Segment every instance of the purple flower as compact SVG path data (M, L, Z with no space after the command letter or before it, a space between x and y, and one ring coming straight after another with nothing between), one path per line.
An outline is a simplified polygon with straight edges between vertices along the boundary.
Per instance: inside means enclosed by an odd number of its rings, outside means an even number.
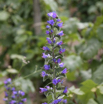
M43 48L42 49L47 51L51 51L50 50L47 46L43 46Z
M60 19L55 20L58 22L59 22L62 20Z
M60 68L61 67L64 67L64 63L59 63Z
M62 79L61 84L63 84L63 80Z
M4 84L8 84L11 83L11 78L9 78L5 80L4 83Z
M62 45L64 43L61 41L56 43L58 45Z
M56 41L56 39L54 37L53 43L57 42Z
M8 94L5 90L5 97L8 97Z
M43 54L42 57L42 58L46 58L50 57L50 54L46 55L45 53L41 53Z
M57 35L62 36L64 35L63 31L62 31L57 34Z
M24 92L20 90L19 89L18 93L23 96L25 95L25 92Z
M13 94L16 95L17 93L17 91L13 91Z
M49 104L45 102L43 103L41 104Z
M52 91L52 87L48 86L46 86L47 90L51 89Z
M26 102L28 100L25 98L21 100L24 102Z
M63 100L61 99L57 99L53 101L53 104L57 104Z
M17 103L20 104L24 104L21 102Z
M51 30L51 33L53 33L53 30Z
M8 101L8 98L3 98L4 101Z
M67 103L67 99L64 100L63 98L63 103L67 104L65 103Z
M47 29L46 32L46 34L49 34L50 33Z
M50 20L48 21L47 22L47 23L53 26L55 22L53 21L55 20Z
M48 36L47 38L46 38L49 44L52 44L52 42Z
M57 25L58 27L62 27L63 23L62 21L62 23L58 23Z
M41 91L39 92L42 93L48 91L46 88L40 88Z
M63 92L63 93L67 93L67 88L66 86Z
M13 88L10 90L14 91L15 89L15 87L11 87Z
M9 103L11 104L15 104L16 102L17 101L13 100Z
M15 99L16 98L15 95L12 95L12 98Z
M56 62L56 59L53 59L53 62Z
M62 80L60 79L53 79L52 82L55 86L57 84Z
M64 51L65 53L65 49L60 48L59 52L61 55Z
M65 74L67 73L67 68L65 68L65 70L64 68L62 72L60 73Z
M43 78L44 77L47 76L46 72L44 71L43 70L41 74Z
M51 12L47 14L49 17L56 18L57 16L58 15L54 12Z
M49 70L50 69L50 65L44 65L44 68L45 70Z
M47 58L47 55L45 53L41 53L43 54L42 58Z
M60 57L57 61L57 63L60 63L61 61Z
M48 25L45 27L48 29L51 27Z

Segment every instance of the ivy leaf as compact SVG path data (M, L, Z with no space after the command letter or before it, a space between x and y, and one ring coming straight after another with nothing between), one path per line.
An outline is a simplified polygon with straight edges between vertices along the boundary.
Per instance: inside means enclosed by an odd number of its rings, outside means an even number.
M95 72L94 72L92 77L93 81L99 84L103 82L103 64L99 66Z
M98 90L99 89L101 94L103 94L103 85L99 85L101 86L98 86Z
M103 41L103 24L99 26L96 32L97 32L97 35L100 40Z
M93 38L91 39L86 42L82 43L79 45L75 47L77 53L80 54L83 59L88 60L92 58L97 54L99 49L101 48L101 43L97 40L99 39Z
M85 81L82 83L83 87L82 85L81 90L85 92L85 93L91 91L91 89L97 86L98 85L91 80L89 79Z
M78 88L73 91L72 92L77 95L83 95L85 93Z
M64 62L66 67L71 71L75 70L81 67L83 63L81 58L78 56L72 55L70 56L66 58L65 58Z
M85 93L78 88L76 88L73 86L68 89L68 93L72 92L73 93L77 95L83 95Z
M103 104L103 95L99 95L99 93L97 99L99 103L99 104Z
M92 76L91 70L86 70L88 71L81 70L80 72L83 79L86 80L91 78Z

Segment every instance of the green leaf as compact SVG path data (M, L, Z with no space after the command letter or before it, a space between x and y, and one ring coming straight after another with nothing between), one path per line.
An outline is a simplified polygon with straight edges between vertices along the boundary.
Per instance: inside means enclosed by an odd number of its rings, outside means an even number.
M90 25L88 24L92 25L89 23L77 23L78 29L83 29L88 27Z
M29 79L24 79L21 77L17 79L14 81L14 82L16 86L17 87L21 87L22 90L27 93L30 91L34 92L35 91L34 87L32 83Z
M89 14L94 13L97 11L97 7L93 5L94 6L90 6L90 9L89 7L88 12Z
M99 85L101 86L98 86L98 90L99 89L101 94L103 94L103 85Z
M72 81L76 80L75 71L71 71L73 72L67 72L66 74L67 80Z
M0 78L1 78L7 75L7 71L2 71L4 72L0 72Z
M12 58L10 59L16 59L16 58L21 60L25 59L25 57L21 55L16 54L12 54L10 57Z
M8 19L9 17L9 13L5 11L0 11L0 21L4 21Z
M71 92L74 94L79 95L83 95L85 93L78 88L76 88L73 86L68 89L68 93Z
M51 92L47 93L47 96L46 94L48 104L51 102L52 102L53 98L53 94L54 93Z
M96 32L97 32L97 35L100 40L103 41L103 24L99 26Z
M71 71L78 69L82 66L83 63L81 58L78 56L72 55L70 56L66 58L65 58L64 62L66 67Z
M85 95L79 96L78 95L78 100L79 98L82 103L83 104L87 104L87 103L89 100L90 99L94 97L94 94L92 92L88 92L88 93L83 94ZM92 102L91 104L93 104Z
M94 23L94 25L90 33L89 38L93 38L93 37L96 37L97 38L98 37L97 30L99 26L103 23L103 16L102 15L97 17L96 22ZM96 37L97 36L97 37Z
M56 2L53 0L44 0L45 3L50 6L50 8L54 11L56 11L57 7L58 7Z
M99 66L95 72L94 72L92 77L93 81L99 84L103 82L103 64Z
M92 76L91 70L83 71L85 70L80 70L81 75L84 80L90 79Z
M72 92L77 95L83 95L85 93L78 88L72 91Z
M97 84L93 82L93 81L89 79L90 80L87 80L82 83L82 87L80 88L84 93L84 95L80 96L77 97L81 100L81 101L83 104L87 104L87 103L89 100L90 99L94 97L94 94L91 90L97 86Z
M87 92L91 91L91 89L97 86L97 84L93 82L93 81L89 79L89 80L84 81L82 84L83 86L81 88L82 91Z
M8 71L6 72L13 74L19 73L18 72L16 69L10 68L6 70Z
M88 103L86 104L99 104L93 100L95 99L89 99Z
M26 35L17 35L14 40L15 40L16 43L19 44L17 43L22 43L28 39L28 36Z
M101 48L101 43L95 38L93 38L89 40L80 44L81 45L76 46L76 49L77 53L81 55L83 59L88 60L92 58L97 54L99 49Z
M101 95L98 94L97 97L97 101L98 99L99 104L103 104L103 94Z

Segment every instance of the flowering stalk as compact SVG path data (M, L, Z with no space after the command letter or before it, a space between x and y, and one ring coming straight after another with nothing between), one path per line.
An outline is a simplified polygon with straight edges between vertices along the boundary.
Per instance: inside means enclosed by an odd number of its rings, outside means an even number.
M65 97L62 95L66 95L67 91L67 87L63 88L65 87L61 84L63 83L62 79L65 75L67 73L67 69L65 68L64 67L64 63L61 62L61 58L64 56L61 54L65 52L65 49L62 48L63 41L62 43L61 38L64 34L62 30L61 32L61 30L63 23L58 17L56 13L55 12L51 12L47 14L49 16L49 20L46 22L49 24L45 27L47 28L46 33L48 36L46 39L47 39L48 45L49 46L43 46L44 54L43 52L42 58L46 59L45 60L44 70L46 71L42 71L41 76L42 74L43 79L45 79L49 78L51 81L53 85L53 88L49 86L47 86L44 88L40 88L41 91L39 92L44 93L48 96L51 92L53 96L53 97L50 102L46 103L46 102L41 104L60 104L58 103L66 104L67 102L67 100L62 98Z
M26 102L26 98L24 98L25 94L23 91L19 90L17 92L16 88L12 85L12 82L10 78L9 78L5 80L4 83L5 85L4 86L6 90L5 93L5 98L2 100L4 100L6 104L24 104Z

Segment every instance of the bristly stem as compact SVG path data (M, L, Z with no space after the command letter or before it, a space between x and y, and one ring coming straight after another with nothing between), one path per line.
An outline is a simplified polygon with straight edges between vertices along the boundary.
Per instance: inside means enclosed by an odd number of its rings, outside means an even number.
M56 76L55 75L55 68L54 63L52 63L53 75L53 80ZM56 87L53 83L53 88L54 92L53 90L54 94L54 101L56 98ZM52 54L53 60L55 58L54 51L54 45L52 45ZM54 36L54 35L52 35L52 42L53 44Z

